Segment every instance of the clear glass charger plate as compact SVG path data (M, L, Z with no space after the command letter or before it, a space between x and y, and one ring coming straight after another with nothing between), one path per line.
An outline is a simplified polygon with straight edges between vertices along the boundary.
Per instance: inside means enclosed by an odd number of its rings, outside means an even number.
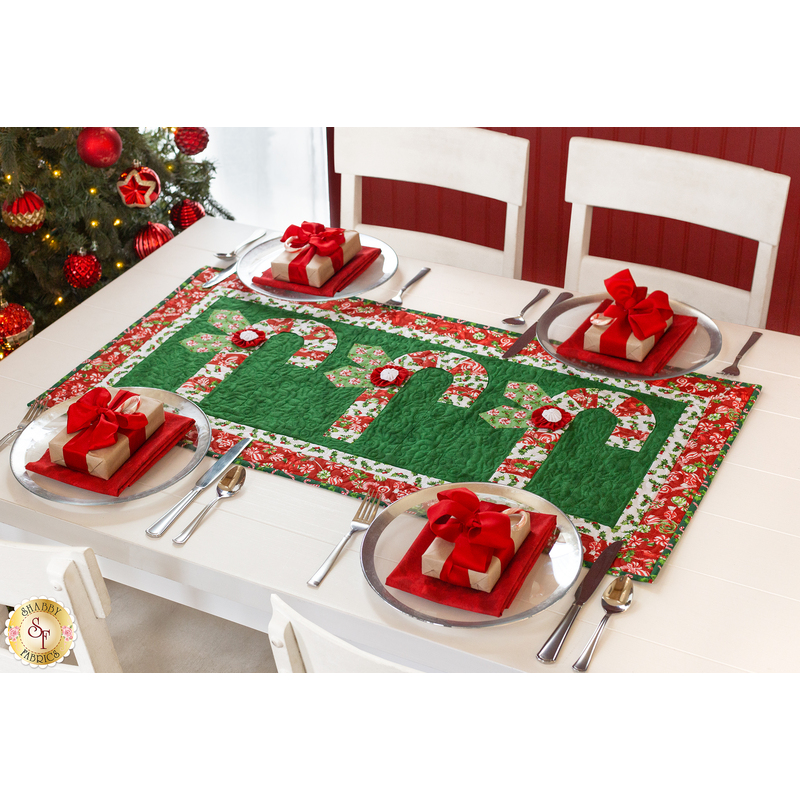
M194 451L184 447L174 447L146 472L142 477L116 497L100 494L76 487L27 471L26 464L39 459L47 450L49 442L66 423L68 409L78 398L73 398L50 408L25 428L13 444L10 455L11 470L19 483L35 495L44 499L64 504L88 506L119 504L140 499L161 491L172 485L189 473L202 461L211 443L211 425L204 412L192 402L174 393L164 390L145 387L109 387L113 394L114 389L124 389L153 398L163 403L166 411L194 419L197 439Z
M579 535L569 517L547 500L524 490L490 483L467 482L433 486L407 495L384 509L371 524L364 537L361 549L361 566L368 584L390 606L417 620L446 627L479 628L498 626L529 618L560 600L576 582L583 563L583 550ZM421 531L427 521L426 508L437 501L439 491L463 486L476 493L482 500L523 507L528 510L557 515L559 535L550 552L541 555L528 575L510 607L499 618L444 605L387 586L385 582Z
M329 297L307 294L291 290L262 286L254 283L253 278L262 274L270 266L272 259L285 250L279 236L272 238L248 251L239 261L237 267L237 274L242 283L254 291L275 299L296 302L322 302L350 297L365 293L388 281L398 269L398 257L394 250L384 242L368 235L359 234L362 246L381 248L381 254L369 267L340 291Z
M608 294L603 293L579 297L564 301L548 309L537 322L537 337L544 350L554 358L573 368L603 377L650 381L674 378L699 369L717 357L721 351L722 339L719 328L713 320L702 312L682 302L670 299L670 305L676 315L695 316L699 321L694 330L664 368L654 375L640 375L565 357L559 354L556 348L577 329L603 300L610 299Z

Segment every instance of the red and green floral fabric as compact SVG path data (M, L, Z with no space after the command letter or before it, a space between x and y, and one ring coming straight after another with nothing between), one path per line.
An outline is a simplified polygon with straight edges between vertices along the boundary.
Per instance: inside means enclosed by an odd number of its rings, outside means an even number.
M250 466L335 491L359 495L375 487L387 503L424 487L459 481L489 481L525 489L548 499L572 518L583 539L586 562L592 562L611 540L627 538L616 565L639 580L653 580L681 535L758 394L760 387L694 374L669 381L651 382L597 378L554 361L534 342L511 360L500 358L517 335L502 330L354 298L295 304L251 292L234 277L206 291L201 284L214 273L206 268L185 283L159 305L50 390L52 401L62 401L96 386L150 386L173 391L199 404L213 424L211 455L221 454L245 434L255 439L244 455Z

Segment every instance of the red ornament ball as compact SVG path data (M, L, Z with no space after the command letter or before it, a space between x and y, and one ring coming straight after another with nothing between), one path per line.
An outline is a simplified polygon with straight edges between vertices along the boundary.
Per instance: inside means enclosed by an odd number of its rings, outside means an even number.
M159 223L148 222L145 226L140 229L135 236L134 241L134 247L140 259L145 258L168 241L174 238L174 235L166 225Z
M117 131L112 127L88 127L82 129L77 139L77 150L81 159L90 166L98 168L105 168L113 166L118 160L122 151L122 141Z
M25 191L21 197L17 198L11 202L5 201L2 206L2 219L11 230L20 233L30 233L39 229L43 224L46 214L44 202L38 195L30 191Z
M179 127L175 129L174 137L176 145L180 151L187 155L195 155L203 151L207 146L209 139L208 131L202 127Z
M193 224L201 218L205 216L205 212L201 204L193 200L185 199L174 206L170 212L170 220L175 228L180 231L184 230Z
M11 259L11 253L10 248L8 244L4 239L0 239L0 272L4 270L9 264Z
M7 303L0 293L0 359L4 352L9 352L27 340L33 335L34 323L33 317L24 306L16 303Z
M68 283L75 288L89 288L98 282L102 275L102 271L101 264L95 256L90 254L79 253L69 255L64 262L64 274Z
M128 206L145 208L150 206L160 195L161 185L158 175L151 169L140 166L137 161L129 170L122 173L117 183L119 193L124 203Z

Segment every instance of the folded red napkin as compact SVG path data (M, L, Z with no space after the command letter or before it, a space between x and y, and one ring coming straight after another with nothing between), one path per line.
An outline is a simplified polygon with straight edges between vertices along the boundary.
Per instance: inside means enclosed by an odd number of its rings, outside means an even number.
M345 265L319 288L308 285L273 279L271 268L267 269L262 275L253 277L253 283L271 288L282 289L314 295L331 297L345 287L368 268L377 258L381 253L380 248L362 247L360 251Z
M576 331L563 343L557 348L557 352L564 357L638 375L654 375L666 366L673 355L679 350L696 326L698 318L690 316L675 315L671 326L642 361L638 362L588 351L583 348L584 334L591 325L590 318L586 319ZM603 301L591 315L604 311L613 301L609 299Z
M107 495L118 496L127 488L139 479L173 447L185 437L195 424L194 419L165 412L165 421L153 434L109 479L103 479L96 476L79 472L53 463L47 450L38 461L26 464L26 469L37 474L80 488Z
M423 575L421 569L422 556L436 537L427 523L398 565L387 578L386 585L438 603L478 613L499 617L511 605L528 574L540 556L555 530L557 519L554 515L530 513L531 530L491 591L487 593L476 589L454 585L439 579ZM479 511L502 511L510 506L481 501Z

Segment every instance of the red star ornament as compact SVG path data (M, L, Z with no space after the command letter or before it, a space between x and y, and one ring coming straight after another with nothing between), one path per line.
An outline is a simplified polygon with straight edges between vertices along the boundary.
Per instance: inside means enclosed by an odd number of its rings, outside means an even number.
M145 208L150 206L159 196L161 189L160 180L154 171L146 167L141 167L135 164L131 169L123 173L117 183L119 193L124 203L128 206Z

